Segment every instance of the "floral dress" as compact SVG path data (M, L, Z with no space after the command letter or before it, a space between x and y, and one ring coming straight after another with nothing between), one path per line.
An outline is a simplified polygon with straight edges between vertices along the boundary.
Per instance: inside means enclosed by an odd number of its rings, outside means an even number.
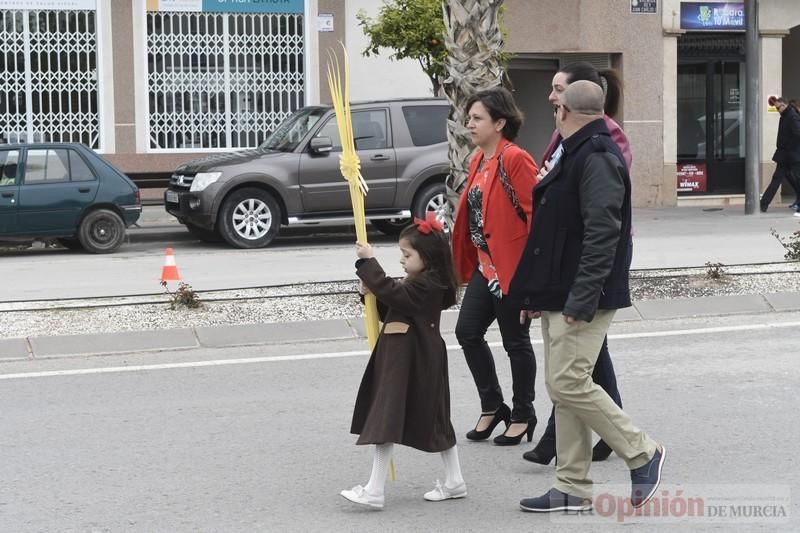
M484 231L484 223L483 200L485 194L489 189L490 177L485 169L485 158L478 169L479 176L474 185L468 192L467 199L469 210L469 229L472 242L477 249L478 263L478 268L487 281L488 288L491 294L499 299L503 297L496 268L493 263Z

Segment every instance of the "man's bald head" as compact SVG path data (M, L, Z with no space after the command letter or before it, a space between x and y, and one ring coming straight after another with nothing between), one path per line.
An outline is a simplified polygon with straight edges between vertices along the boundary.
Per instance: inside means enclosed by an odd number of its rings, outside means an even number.
M604 113L604 95L602 87L593 82L585 80L580 80L569 84L561 96L561 100L570 112L580 114L594 116L602 116Z

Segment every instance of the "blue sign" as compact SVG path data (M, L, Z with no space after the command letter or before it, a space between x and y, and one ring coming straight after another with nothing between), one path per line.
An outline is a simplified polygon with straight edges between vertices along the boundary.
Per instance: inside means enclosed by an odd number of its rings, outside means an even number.
M304 0L203 0L203 12L244 13L304 13Z
M745 30L745 10L744 3L721 3L683 2L681 6L681 29L694 30Z

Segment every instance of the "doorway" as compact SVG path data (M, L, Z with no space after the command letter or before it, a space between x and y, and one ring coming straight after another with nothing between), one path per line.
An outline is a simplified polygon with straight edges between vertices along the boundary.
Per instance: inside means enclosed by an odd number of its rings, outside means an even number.
M744 85L745 81L745 63L743 55L743 40L740 36L728 37L686 35L679 41L678 85L677 97L678 193L682 195L705 194L744 194L745 171Z

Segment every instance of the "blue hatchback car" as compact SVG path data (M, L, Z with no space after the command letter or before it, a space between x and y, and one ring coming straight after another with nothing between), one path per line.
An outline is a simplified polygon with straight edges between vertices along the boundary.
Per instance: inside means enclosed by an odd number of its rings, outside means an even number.
M111 253L118 249L124 240L126 228L137 221L142 211L139 189L130 179L84 145L64 143L0 145L0 241L23 242L35 239L55 239L67 248L82 248L91 253Z

